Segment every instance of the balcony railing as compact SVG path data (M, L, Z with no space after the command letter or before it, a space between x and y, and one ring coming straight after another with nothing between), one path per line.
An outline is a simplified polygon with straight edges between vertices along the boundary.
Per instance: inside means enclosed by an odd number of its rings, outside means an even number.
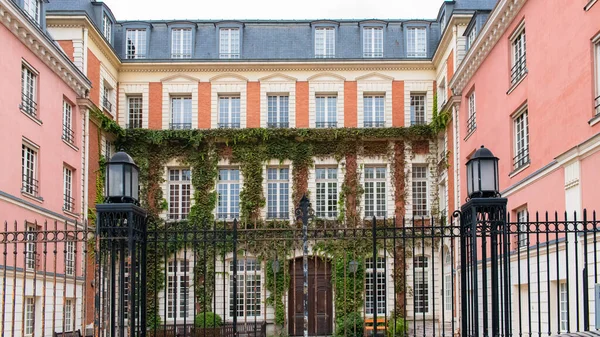
M20 107L21 110L31 116L36 117L37 117L37 104L34 99L34 98L24 93L23 95L22 93L22 101Z
M74 144L75 140L75 137L74 130L73 130L67 125L63 125L63 128L62 139L70 144Z
M386 211L384 210L376 210L378 211L370 210L365 210L365 217L369 218L374 216L377 217L383 217L387 216Z
M191 53L172 53L171 56L171 58L176 59L187 59L191 58Z
M425 120L426 119L414 119L416 120L411 120L411 124L412 126L417 125L425 125L427 124Z
M223 59L238 59L240 58L240 54L238 53L220 53L220 58Z
M216 218L220 220L228 220L239 219L239 212L227 213L219 213L219 211L216 215Z
M267 219L289 219L289 212L267 212Z
M105 109L109 112L112 112L112 104L108 98L107 97L103 97L102 103L104 108Z
M316 122L315 124L316 128L336 128L337 126L337 122L333 121L334 122Z
M383 121L364 121L364 127L383 127L385 126L385 122Z
M127 58L128 59L144 59L146 58L146 54L137 53L133 52L135 53L128 53Z
M470 115L467 121L467 133L469 133L473 132L476 128L476 114L474 113L471 115Z
M315 54L315 58L334 58L335 56L335 54Z
M511 84L515 84L525 75L527 71L526 66L526 59L525 54L515 61L515 63L511 70Z
M38 196L38 190L39 184L38 180L28 175L23 175L22 180L22 192L35 196Z
M267 122L267 127L270 128L289 128L289 123L287 122L269 122L268 124Z
M75 199L69 194L64 194L64 197L63 210L71 212L74 210L74 201Z
M171 130L188 130L192 128L192 124L190 123L171 123L170 122L169 127Z
M595 98L595 111L596 115L600 115L600 96L599 96Z
M239 122L237 123L218 123L218 127L220 128L229 129L238 129L240 128L240 124Z
M142 121L141 119L139 120L130 120L129 123L126 124L126 128L129 129L135 129L142 128Z
M364 53L363 51L363 57L366 58L379 58L383 57L383 52L369 52L365 51Z
M317 218L326 219L336 219L338 215L337 211L317 211L316 214Z
M521 168L530 163L529 152L529 148L527 147L518 152L516 156L513 159L514 166L514 170L519 170L517 169Z
M182 213L169 213L168 215L168 219L171 220L185 220L188 218L188 214Z

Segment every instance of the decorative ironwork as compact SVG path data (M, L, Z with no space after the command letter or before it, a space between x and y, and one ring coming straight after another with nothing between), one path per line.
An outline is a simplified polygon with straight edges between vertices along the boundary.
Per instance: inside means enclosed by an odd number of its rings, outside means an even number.
M526 57L527 56L523 55L517 59L511 69L511 84L515 84L527 73L526 62Z

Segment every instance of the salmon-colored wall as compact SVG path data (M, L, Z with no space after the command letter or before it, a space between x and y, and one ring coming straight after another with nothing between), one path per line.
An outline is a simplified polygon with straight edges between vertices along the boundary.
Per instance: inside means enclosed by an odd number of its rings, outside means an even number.
M88 49L88 61L87 78L91 81L92 87L90 91L90 97L91 101L99 107L101 106L100 101L100 62L98 58L94 55L92 51Z
M153 129L158 130L162 129L162 82L150 82L149 85L149 129ZM200 96L200 90L199 93ZM201 120L201 118L198 119Z
M207 129L211 127L211 82L198 82L198 114L199 128L203 129Z
M580 181L582 200L582 208L591 211L595 210L597 212L596 219L600 221L600 156L600 152L596 152L596 153L580 161ZM591 219L592 214L590 213L587 219Z
M397 127L403 127L405 118L404 103L405 96L404 87L404 81L393 81L392 84L392 126Z
M344 127L357 127L357 106L358 102L357 91L357 81L346 81L344 84Z
M61 41L56 41L61 47L65 53L69 58L72 61L74 61L74 46L72 41L70 40L59 40Z
M247 82L247 128L256 128L260 127L260 82Z
M308 114L309 89L308 82L304 81L297 81L296 84L296 128L305 128L309 127L309 112Z

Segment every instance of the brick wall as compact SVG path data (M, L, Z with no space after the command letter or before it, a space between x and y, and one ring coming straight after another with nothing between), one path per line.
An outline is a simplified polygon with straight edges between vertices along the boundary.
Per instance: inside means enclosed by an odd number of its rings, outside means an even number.
M211 82L198 82L198 127L201 129L209 129L211 126Z
M296 128L305 128L309 127L309 89L308 82L304 81L297 81L296 84Z
M405 115L404 102L405 98L404 96L405 94L404 81L393 81L392 84L392 126L397 127L404 127Z
M100 101L100 62L98 58L88 49L88 61L87 78L91 81L92 87L90 91L90 99L95 105L99 107L101 106Z
M148 123L149 129L155 129L157 130L162 129L162 82L150 82L149 85L149 121Z
M247 82L247 128L256 128L260 127L260 82Z
M357 127L357 100L358 102L357 93L357 81L346 81L344 84L344 127Z
M59 40L61 41L57 41L57 42L71 61L74 61L74 46L72 41L70 40Z

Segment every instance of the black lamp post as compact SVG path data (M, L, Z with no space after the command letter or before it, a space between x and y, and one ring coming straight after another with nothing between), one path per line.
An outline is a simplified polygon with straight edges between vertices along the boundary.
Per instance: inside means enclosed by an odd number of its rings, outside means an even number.
M467 191L469 198L483 198L496 197L500 196L499 190L498 173L498 163L499 159L493 155L491 151L482 145L473 155L466 164L467 170Z
M113 156L107 164L105 187L106 194L105 203L131 203L139 205L139 169L132 159L127 153L120 151Z

